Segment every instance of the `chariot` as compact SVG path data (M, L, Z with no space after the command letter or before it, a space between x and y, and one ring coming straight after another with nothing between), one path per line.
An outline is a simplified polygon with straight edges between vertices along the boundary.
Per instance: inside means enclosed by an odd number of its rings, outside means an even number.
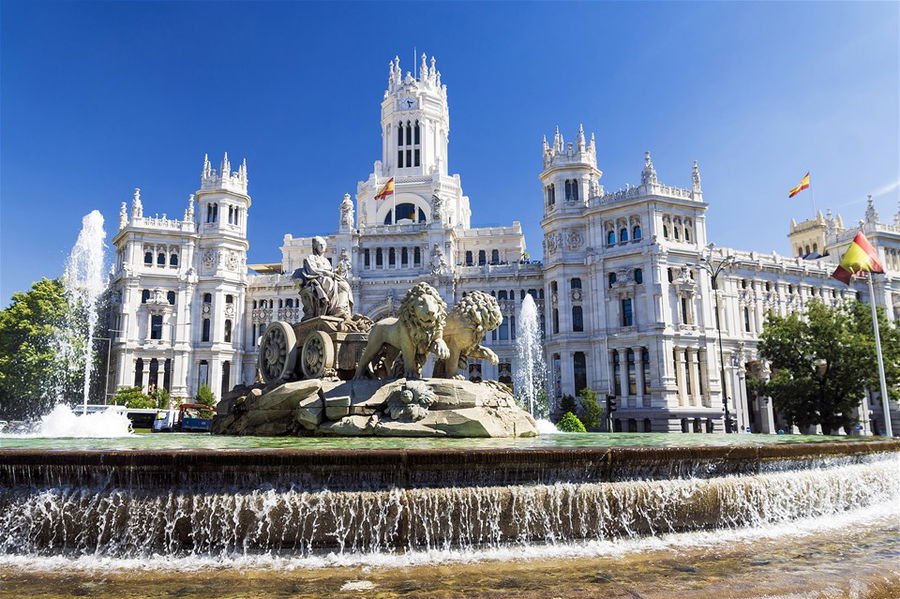
M258 370L265 383L303 379L338 377L343 380L351 379L368 340L368 331L372 324L370 320L356 315L350 320L328 316L319 316L293 324L283 321L272 322L266 329L260 341L258 359Z

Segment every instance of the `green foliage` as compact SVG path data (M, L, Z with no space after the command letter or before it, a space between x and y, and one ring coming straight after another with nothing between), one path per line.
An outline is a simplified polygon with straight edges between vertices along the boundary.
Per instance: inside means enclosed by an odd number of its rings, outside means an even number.
M570 412L574 414L578 412L578 407L574 396L567 394L561 397L560 401L559 410L563 413Z
M768 314L759 344L760 355L771 362L773 373L770 381L753 384L755 391L772 397L775 407L787 420L802 429L819 423L825 431L849 430L857 421L852 412L864 398L864 389L878 390L878 373L869 305L854 301L835 308L816 302L810 303L804 315L792 314L785 317ZM880 317L886 371L889 387L895 394L900 375L900 330Z
M565 432L582 433L586 432L585 426L573 412L567 411L556 424L558 430Z
M213 393L207 384L201 384L195 398L195 402L209 406L214 407L217 402Z
M159 409L168 409L170 401L170 395L168 390L163 387L159 387L154 391L153 396L155 403L155 407Z
M157 407L155 399L149 395L145 394L140 387L132 386L125 386L118 389L109 402L116 405L123 405L129 408L138 409L149 409Z
M43 279L33 284L28 292L14 294L10 305L0 312L0 417L8 419L21 419L36 416L49 410L60 399L73 401L79 397L83 378L83 362L80 350L69 356L62 356L61 347L67 345L77 350L83 347L84 339L77 336L67 337L67 322L72 316L61 281Z
M603 417L603 409L598 400L598 393L590 388L586 388L579 391L578 398L580 420L584 425L587 430L596 430L600 428Z

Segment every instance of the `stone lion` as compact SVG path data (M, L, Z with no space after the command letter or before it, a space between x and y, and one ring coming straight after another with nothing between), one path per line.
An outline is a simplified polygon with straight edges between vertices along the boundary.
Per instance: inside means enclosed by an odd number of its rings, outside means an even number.
M428 353L434 353L439 360L447 359L450 353L442 337L446 320L446 304L435 289L427 283L421 282L411 288L406 294L400 304L399 317L390 317L382 319L375 324L369 333L368 341L355 373L355 378L360 378L370 372L369 368L377 359L391 371L391 366L399 354L402 358L403 376L408 379L420 378L421 370Z
M432 377L442 378L465 378L458 375L458 370L466 368L468 358L485 359L495 366L499 361L497 355L490 349L480 345L486 333L499 327L503 319L498 302L492 295L479 291L475 291L467 294L450 312L443 334L443 339L450 351L447 359L436 361Z

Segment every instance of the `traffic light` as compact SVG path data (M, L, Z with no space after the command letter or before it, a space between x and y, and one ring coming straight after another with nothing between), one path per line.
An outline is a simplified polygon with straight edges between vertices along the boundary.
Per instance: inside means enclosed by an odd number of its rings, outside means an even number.
M617 401L615 395L606 395L606 409L608 414L614 411L616 411L617 407Z

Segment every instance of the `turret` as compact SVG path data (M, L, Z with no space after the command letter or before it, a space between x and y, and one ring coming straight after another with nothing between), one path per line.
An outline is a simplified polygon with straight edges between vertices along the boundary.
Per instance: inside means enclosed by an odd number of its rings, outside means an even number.
M599 182L603 172L597 169L596 144L593 133L588 144L582 125L579 128L575 142L566 143L557 125L555 130L552 145L547 144L546 135L542 141L542 148L544 169L540 175L544 188L544 196L545 212L548 213L560 207L584 206L591 196L603 194L603 189Z
M191 196L188 209L185 213L185 220L194 220L194 197L196 197L200 209L199 228L202 233L246 239L246 215L251 203L251 198L247 195L248 179L246 160L243 160L238 170L233 172L227 153L225 153L219 170L213 169L207 155L205 155L201 174L201 185L195 196Z

